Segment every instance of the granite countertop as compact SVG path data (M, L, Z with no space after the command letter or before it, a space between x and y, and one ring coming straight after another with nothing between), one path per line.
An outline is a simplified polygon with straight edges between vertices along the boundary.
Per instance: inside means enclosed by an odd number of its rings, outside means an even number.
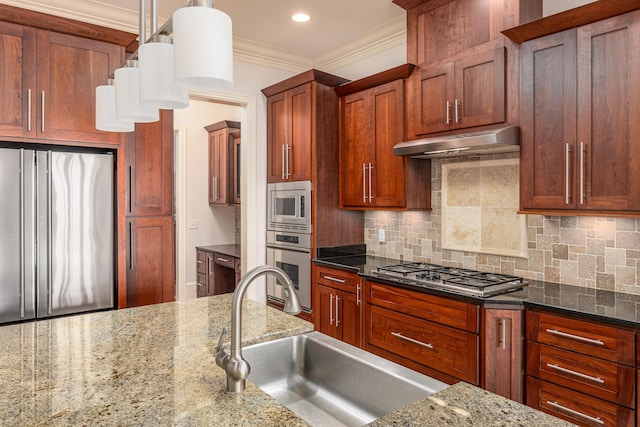
M474 386L461 382L433 395L383 417L369 424L370 427L378 427L401 426L405 427L418 426L456 427L469 426L498 427L535 426L556 427L573 426L573 424L516 402L499 396Z
M121 426L307 426L305 422L249 381L243 394L225 393L226 375L215 363L213 352L221 330L230 318L231 293L193 300L72 316L11 325L0 326L0 426L60 426L83 425ZM535 424L553 426L568 425L550 416L467 384L460 383L375 421L373 426L402 425L473 425L494 426ZM243 346L311 331L314 325L251 300L245 300L243 307Z
M208 252L214 252L238 258L241 258L241 245L233 244L223 244L221 245L213 245L197 246L196 249L201 250Z
M432 290L394 283L372 274L378 267L402 263L401 260L358 254L328 254L333 256L327 256L326 252L322 256L313 260L316 264L356 273L365 278L396 286L442 295L447 297L488 304L524 304L532 308L536 307L570 313L587 318L613 323L618 325L636 328L640 325L640 295L628 294L624 293L527 279L529 285L522 290L512 293L485 298L462 296L446 291Z

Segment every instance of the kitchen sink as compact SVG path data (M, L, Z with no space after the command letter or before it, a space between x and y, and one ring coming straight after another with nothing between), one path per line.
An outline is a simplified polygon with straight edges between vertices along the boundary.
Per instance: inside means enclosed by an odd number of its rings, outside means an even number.
M248 379L310 424L314 426L361 426L414 402L446 388L446 384L318 332L312 332L257 344L243 348L243 356L249 362L251 369Z

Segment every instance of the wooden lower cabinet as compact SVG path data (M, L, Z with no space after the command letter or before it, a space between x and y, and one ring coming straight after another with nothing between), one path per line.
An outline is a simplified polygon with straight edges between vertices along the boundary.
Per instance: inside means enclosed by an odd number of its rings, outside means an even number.
M365 281L364 334L364 349L450 384L463 380L476 385L480 384L479 362L480 358L479 317L479 305L386 285L369 281Z
M543 411L581 426L635 426L635 415L633 410L581 393L532 377L527 377L527 397L526 404L531 407Z
M523 403L524 389L524 364L523 360L524 346L523 308L484 308L484 316L483 341L484 345L483 388L504 397Z
M239 279L236 268L236 262L239 268L239 260L235 257L220 253L197 249L196 251L197 285L197 297L201 297L229 293L233 292Z
M312 318L316 330L355 346L362 347L362 302L360 296L360 280L356 274L334 269L312 265L313 286L313 311Z

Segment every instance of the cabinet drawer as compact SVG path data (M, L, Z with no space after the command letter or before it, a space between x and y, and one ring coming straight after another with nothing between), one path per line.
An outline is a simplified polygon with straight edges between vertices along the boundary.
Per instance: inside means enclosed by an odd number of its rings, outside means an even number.
M527 339L592 356L632 366L635 362L635 333L631 331L552 314L527 311Z
M214 253L213 257L214 259L215 264L219 265L233 269L235 269L235 257L234 257L219 253Z
M477 335L440 325L375 306L370 306L367 311L369 318L366 322L368 326L366 339L367 343L473 384L478 384L478 353L479 339Z
M196 291L198 297L206 296L207 292L207 280L206 275L202 273L198 273L197 276L197 281L196 285L197 287Z
M478 305L466 303L461 301L436 296L372 282L367 282L367 289L366 298L368 303L404 313L417 317L474 333L479 333L479 312Z
M197 251L197 257L196 261L197 267L197 273L199 273L206 274L207 270L207 253L203 251Z
M357 274L340 270L318 267L316 267L315 274L315 283L350 292L355 292L360 284L360 280Z
M636 407L635 394L635 368L587 356L532 342L528 342L527 359L527 374L563 386L597 397L632 408Z
M532 377L527 377L527 405L582 426L635 426L634 411L627 408L549 383Z

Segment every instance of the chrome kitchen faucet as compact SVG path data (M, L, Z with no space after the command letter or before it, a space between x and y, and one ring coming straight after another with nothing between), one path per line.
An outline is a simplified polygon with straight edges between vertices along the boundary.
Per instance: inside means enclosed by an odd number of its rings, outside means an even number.
M231 347L229 352L223 348L223 342L228 332L227 326L224 327L215 350L215 356L216 364L225 370L227 374L227 392L240 393L244 391L247 378L250 372L250 365L242 356L241 337L242 315L242 300L247 289L254 279L264 274L273 274L282 284L282 294L285 300L284 312L291 314L298 314L301 310L301 306L291 280L281 268L265 265L251 270L241 279L233 295L231 319Z

